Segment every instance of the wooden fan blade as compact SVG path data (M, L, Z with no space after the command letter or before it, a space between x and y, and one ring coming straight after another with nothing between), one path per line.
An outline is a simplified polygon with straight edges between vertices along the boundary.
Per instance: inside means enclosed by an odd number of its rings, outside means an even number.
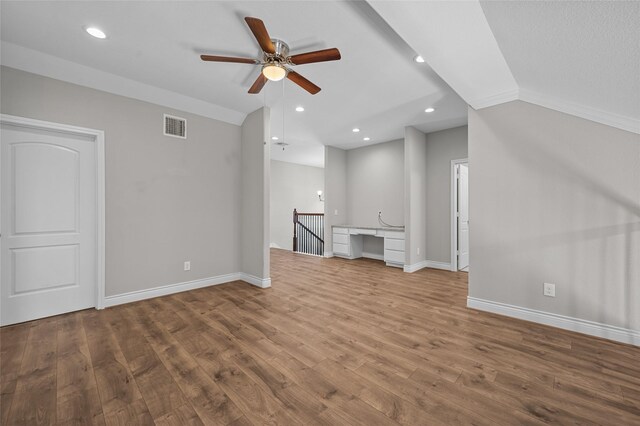
M253 94L258 94L262 89L268 80L261 72L260 74L249 90L248 93Z
M297 65L320 62L337 60L341 59L341 54L337 48L331 48L327 49L304 53L291 56L289 59L293 64Z
M273 44L264 24L263 21L257 18L249 17L245 17L245 20L260 46L264 52L271 54L275 54L275 47Z
M287 76L287 78L307 91L313 95L317 94L317 93L322 89L296 72L289 69Z
M226 62L233 63L238 63L255 64L260 63L258 60L247 58L230 57L210 55L200 55L201 59L204 61Z

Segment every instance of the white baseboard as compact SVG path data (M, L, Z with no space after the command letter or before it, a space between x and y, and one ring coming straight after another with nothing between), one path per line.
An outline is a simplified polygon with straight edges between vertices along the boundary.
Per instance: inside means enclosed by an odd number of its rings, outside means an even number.
M451 264L449 263L434 261L427 260L426 263L426 267L429 268L451 271Z
M451 269L451 264L449 263L426 260L410 265L404 265L404 272L412 273L424 268L429 268L440 269L450 271Z
M127 303L163 296L181 292L240 280L244 280L243 274L239 273L233 273L224 275L168 285L142 290L135 291L111 296L106 296L104 306L109 307Z
M362 257L377 260L384 260L384 255L380 254L364 252L362 253Z
M329 251L325 251L324 253L324 257L326 258L330 258L335 256L334 255L333 252Z
M428 266L426 265L427 261L422 261L420 262L409 265L405 264L403 268L404 272L411 273L415 272Z
M267 288L271 287L271 278L260 278L249 274L243 273L239 273L240 277L239 279L240 279L252 285L262 288Z
M576 318L545 312L502 303L471 297L467 297L467 307L483 311L494 313L563 329L612 340L637 346L640 346L640 331L634 330Z

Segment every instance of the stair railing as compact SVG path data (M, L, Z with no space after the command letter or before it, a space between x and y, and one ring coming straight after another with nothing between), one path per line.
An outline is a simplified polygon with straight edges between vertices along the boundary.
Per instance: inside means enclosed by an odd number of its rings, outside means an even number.
M295 252L321 256L324 254L324 239L320 236L324 236L324 213L300 213L294 208L293 215L293 251Z

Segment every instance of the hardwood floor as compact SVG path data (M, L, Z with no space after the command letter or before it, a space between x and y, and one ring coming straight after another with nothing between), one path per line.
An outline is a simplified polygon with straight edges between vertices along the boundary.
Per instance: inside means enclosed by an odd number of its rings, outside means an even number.
M265 424L306 425L452 425L581 424L626 425L640 424L640 348L466 309L467 274L425 269L410 275L372 260L321 259L272 249L272 289L261 290L244 283L226 284L98 311L89 310L1 328L1 412L3 425L148 425L261 425Z

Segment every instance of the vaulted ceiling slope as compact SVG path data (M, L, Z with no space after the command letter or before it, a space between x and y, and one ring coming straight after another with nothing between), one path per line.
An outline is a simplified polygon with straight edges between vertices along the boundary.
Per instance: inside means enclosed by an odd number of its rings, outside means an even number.
M377 1L208 1L204 2L42 1L1 1L0 6L0 63L18 69L238 124L247 114L266 104L272 108L272 134L289 144L285 151L273 145L272 158L322 167L324 144L347 149L401 138L408 124L427 133L466 124L467 103L475 109L520 99L640 134L640 2L636 1ZM313 97L293 84L269 84L259 96L246 93L260 69L246 64L203 63L199 58L200 53L257 57L261 51L242 18L252 15L263 19L272 37L288 41L292 54L338 46L343 60L296 67L298 72L323 88ZM108 34L105 40L96 40L83 31L85 26L99 26ZM412 58L419 52L428 63L416 64ZM437 108L433 115L423 112L428 106ZM304 106L306 112L296 113L295 106Z
M475 109L519 99L640 134L640 1L515 1L475 0L459 2L425 1L384 1L370 0L370 4L409 45L413 47L460 96Z

